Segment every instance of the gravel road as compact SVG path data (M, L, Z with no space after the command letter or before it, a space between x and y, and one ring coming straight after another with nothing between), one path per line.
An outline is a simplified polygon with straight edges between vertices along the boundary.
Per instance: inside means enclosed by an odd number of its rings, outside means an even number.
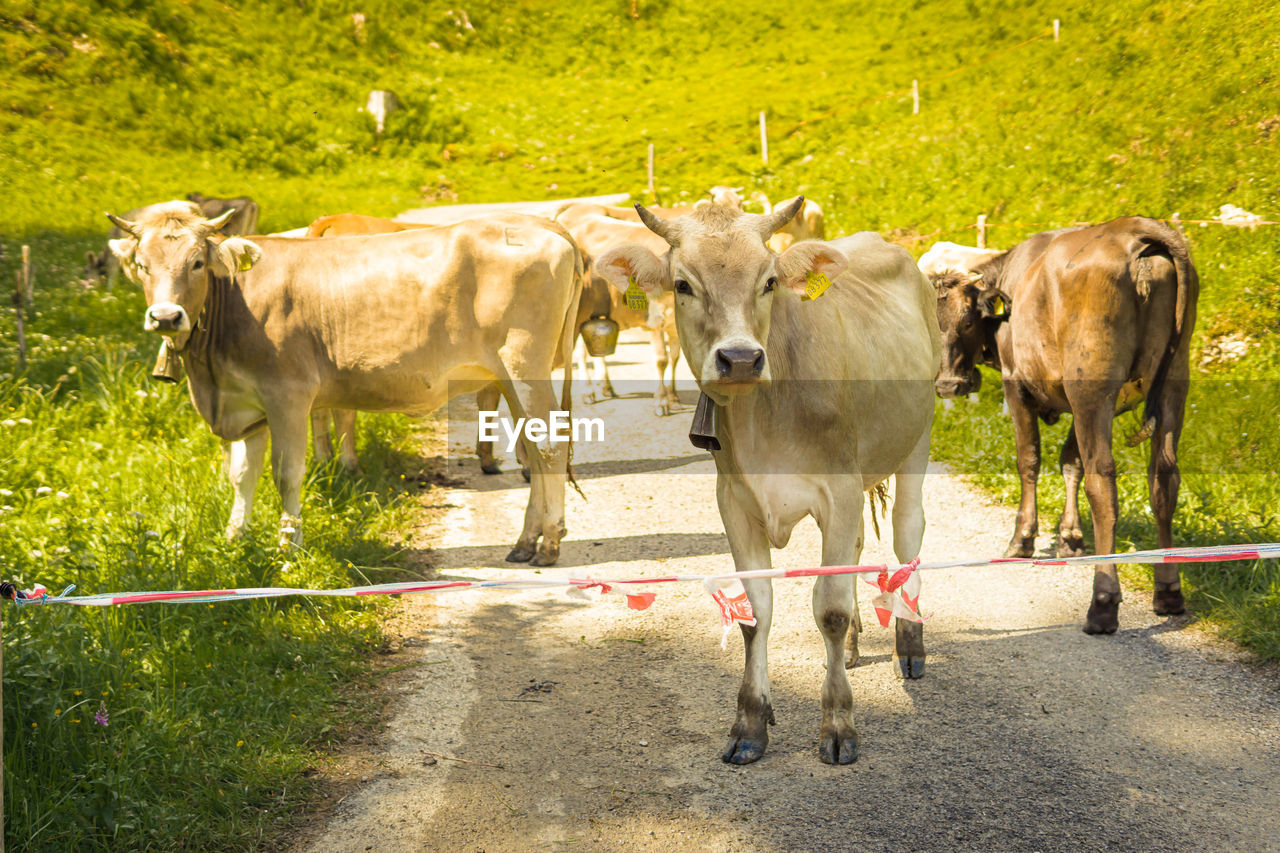
M1273 670L1254 667L1232 648L1189 626L1189 617L1157 619L1147 593L1128 591L1117 635L1091 638L1080 631L1092 579L1089 569L1001 568L927 573L923 582L928 668L924 680L903 682L891 658L893 633L879 627L863 593L862 663L850 673L861 742L859 761L841 769L820 764L816 750L824 652L810 609L811 581L777 580L770 660L776 722L766 756L754 766L730 767L718 759L732 719L744 652L736 631L722 651L717 609L696 585L664 585L647 613L628 611L616 595L591 604L556 593L459 593L405 600L409 655L422 664L407 683L367 782L345 799L327 824L296 845L306 851L505 851L1160 850L1280 850L1280 686ZM601 576L721 572L733 567L714 500L714 464L686 441L695 393L686 373L680 413L660 419L640 393L575 411L607 420L607 442L575 447L575 469L588 500L570 494L567 534L558 567ZM493 578L526 574L501 562L518 531L527 492L517 470L486 478L466 449L473 437L456 434L451 442L446 514L417 533L442 577ZM1016 507L995 505L961 479L936 466L926 487L925 561L1002 554ZM775 568L814 566L820 554L818 531L809 520L774 557ZM615 380L648 376L648 345L628 337L613 362ZM865 560L892 560L887 528L883 542L870 535Z

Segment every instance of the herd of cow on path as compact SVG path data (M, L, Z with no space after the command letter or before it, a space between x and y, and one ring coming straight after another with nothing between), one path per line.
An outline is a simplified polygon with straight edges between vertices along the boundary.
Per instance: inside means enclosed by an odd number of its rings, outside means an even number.
M1094 518L1095 553L1111 552L1118 506L1111 431L1116 414L1144 405L1143 425L1129 442L1150 441L1149 489L1161 547L1168 547L1179 485L1177 448L1187 394L1198 279L1181 234L1157 220L1137 217L1034 235L1003 254L940 243L916 264L905 250L869 231L825 241L820 208L801 197L748 214L737 188L721 187L692 207L620 208L581 202L565 204L552 218L507 212L431 227L351 214L323 217L299 234L256 236L257 204L193 196L116 215L107 252L89 255L90 271L111 276L113 263L145 291L144 327L163 338L157 375L176 381L185 370L193 404L222 442L234 499L227 534L243 532L270 438L273 476L282 499L281 546L301 542L301 492L310 423L318 461L333 456L327 413L336 415L343 465L355 468L354 411L432 413L457 393L476 393L482 411L505 399L514 419L570 409L575 340L601 327L649 329L657 368L654 410L668 415L676 401L674 367L683 354L702 392L692 439L715 457L718 503L736 570L765 569L801 519L812 515L822 534L822 565L856 565L863 545L863 496L894 477L893 547L903 564L917 558L924 530L923 493L936 395L948 398L977 390L980 363L999 371L1016 438L1022 497L1008 556L1032 556L1037 531L1038 423L1071 413L1073 425L1060 456L1068 496L1056 539L1060 556L1085 553L1077 496L1082 481ZM846 666L856 659L860 624L851 574L817 579L813 612L827 651L818 754L828 764L852 763L858 750ZM571 475L567 445L523 438L520 449L531 487L524 522L508 561L553 565L565 532L564 494ZM743 629L747 661L724 761L744 765L765 753L772 714L766 654L773 602L770 580L743 581L758 624ZM1116 631L1121 593L1114 566L1098 566L1084 630L1101 635ZM894 650L904 677L921 677L925 658L921 624L898 619ZM1157 564L1153 606L1158 615L1184 610L1177 565ZM610 393L606 372L589 383L588 399ZM486 473L498 471L491 445L477 447ZM551 374L559 366L564 378L557 398Z

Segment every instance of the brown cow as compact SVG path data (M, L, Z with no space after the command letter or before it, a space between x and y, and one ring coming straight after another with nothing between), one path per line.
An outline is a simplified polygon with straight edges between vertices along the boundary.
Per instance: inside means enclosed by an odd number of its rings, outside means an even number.
M1157 220L1130 216L1092 227L1039 233L967 275L951 274L935 280L944 345L943 365L936 386L940 397L962 396L976 390L981 378L974 363L981 362L1001 371L1004 394L1014 424L1022 498L1008 556L1032 556L1037 529L1036 485L1040 464L1039 419L1052 424L1063 413L1073 414L1073 426L1061 453L1067 496L1058 536L1058 554L1074 556L1085 553L1077 502L1082 479L1094 517L1096 553L1112 553L1118 509L1115 466L1111 449L1113 417L1145 401L1144 424L1130 444L1152 438L1148 485L1161 548L1172 546L1171 523L1180 482L1177 451L1189 381L1189 351L1198 294L1198 277L1181 234ZM1114 566L1097 566L1085 632L1110 633L1116 631L1121 594ZM1156 565L1154 609L1160 615L1184 612L1177 565Z
M311 238L331 236L346 236L397 233L401 231L434 226L415 223L407 223L383 218L351 213L342 213L319 217L310 223L304 236Z

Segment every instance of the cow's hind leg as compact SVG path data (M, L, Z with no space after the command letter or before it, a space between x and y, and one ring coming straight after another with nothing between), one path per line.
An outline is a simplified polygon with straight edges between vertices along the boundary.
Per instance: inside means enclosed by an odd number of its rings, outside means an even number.
M355 436L356 420L357 414L355 410L343 409L333 410L334 427L339 439L339 460L344 469L350 472L356 472L360 469L358 456L356 451Z
M1084 470L1084 485L1092 511L1096 554L1113 554L1115 527L1118 511L1116 468L1111 448L1114 396L1087 400L1087 407L1072 401L1075 416L1073 426L1079 442ZM1118 626L1118 611L1122 596L1115 564L1100 564L1095 566L1092 600L1086 616L1085 632L1091 634L1113 634Z
M923 500L924 479L926 475L930 442L930 431L926 430L909 456L895 476L895 489L893 509L893 542L896 559L901 563L906 563L919 557L925 527ZM909 679L922 678L925 668L925 652L922 623L895 617L895 651L902 676Z
M756 626L741 625L745 649L744 676L738 693L736 717L721 755L723 762L740 765L755 762L763 756L768 744L768 726L774 724L767 660L767 647L772 611L772 584L768 578L749 578L742 581L756 621ZM736 570L744 571L770 568L769 544L763 529L745 514L729 492L727 481L722 476L717 483L717 496Z
M549 438L536 443L522 437L526 457L525 461L531 471L530 498L521 535L506 560L514 562L528 562L535 566L553 565L558 559L561 539L565 533L564 499L567 479L568 441L553 441ZM546 380L518 380L512 383L513 399L509 398L508 403L514 417L536 418L548 423L557 404L551 381Z
M1161 548L1173 547L1172 520L1176 508L1180 481L1180 473L1177 462L1177 451L1188 388L1188 380L1184 377L1167 380L1163 387L1155 432L1152 437L1149 470L1150 501L1157 525L1158 543ZM1185 602L1181 591L1179 564L1157 564L1154 568L1153 610L1157 615L1175 615L1185 612Z
M233 505L225 534L229 540L239 537L243 532L251 513L255 491L263 469L269 433L265 428L238 441L224 443L223 449L227 475L234 493Z
M819 576L814 585L812 599L813 613L824 642L826 657L825 676L821 693L822 718L819 735L819 756L823 763L841 765L856 761L858 740L852 714L852 694L845 666L845 641L853 623L854 575ZM848 565L856 563L862 549L862 490L860 481L839 504L840 516L823 525L823 565ZM845 515L845 510L852 512L856 507L856 515Z
M496 459L495 452L496 441L490 440L486 441L477 437L476 452L480 462L480 466L483 473L492 475L501 473L501 468ZM497 411L501 392L498 384L494 383L483 388L476 393L476 404L479 412Z
M329 409L314 410L310 416L313 445L313 453L315 461L318 465L325 465L333 459L334 455L330 428Z
M1058 538L1056 551L1057 557L1072 557L1084 555L1085 549L1078 504L1079 490L1083 477L1083 468L1073 419L1072 427L1061 451L1060 466L1064 481L1065 493L1064 507L1058 528Z

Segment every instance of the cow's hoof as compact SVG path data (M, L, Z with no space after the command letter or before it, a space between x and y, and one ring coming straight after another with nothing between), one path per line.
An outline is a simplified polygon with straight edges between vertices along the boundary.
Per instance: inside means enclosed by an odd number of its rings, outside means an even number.
M495 462L490 463L481 463L481 469L484 474L491 475L501 474L502 470L499 464Z
M857 732L850 728L844 731L839 731L835 729L825 730L820 733L819 748L819 757L823 763L831 765L845 765L854 763L857 759L858 741Z
M1118 627L1118 610L1121 598L1119 594L1102 592L1095 594L1086 616L1086 622L1083 628L1084 632L1091 635L1104 634L1114 634Z
M849 670L855 668L860 660L860 652L856 647L851 649L846 648L844 669Z
M507 562L528 563L535 557L535 549L531 546L525 546L517 544L508 554L505 558Z
M1015 536L1010 542L1005 554L1006 558L1023 558L1032 557L1035 552L1035 541L1034 537L1026 538Z
M1082 531L1076 530L1072 531L1060 531L1055 551L1057 558L1067 558L1083 556L1086 554Z
M531 566L541 567L554 565L557 561L561 550L557 546L553 548L543 547L539 549L529 562Z
M731 737L721 756L722 761L729 764L742 765L748 764L758 761L765 753L767 746L767 737L759 738Z
M1170 583L1156 582L1153 597L1153 609L1156 615L1179 615L1186 612L1185 603L1180 586L1180 582L1175 581Z
M916 680L922 678L925 672L925 655L920 655L911 654L909 655L897 655L897 661L901 678L909 680Z

